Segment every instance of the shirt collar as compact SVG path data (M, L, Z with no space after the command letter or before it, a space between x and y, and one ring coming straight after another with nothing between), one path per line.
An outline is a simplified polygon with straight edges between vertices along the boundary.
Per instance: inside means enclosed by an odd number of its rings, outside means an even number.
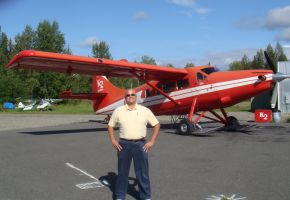
M125 110L137 110L139 106L136 102L134 109L133 107L133 109L130 109L128 105L126 103L125 106Z

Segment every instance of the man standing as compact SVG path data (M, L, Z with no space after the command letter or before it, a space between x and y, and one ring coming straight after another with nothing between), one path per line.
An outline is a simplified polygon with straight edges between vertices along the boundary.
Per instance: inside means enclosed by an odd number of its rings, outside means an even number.
M137 99L135 91L133 89L126 91L125 98L125 105L118 107L113 113L108 125L108 131L111 142L118 152L118 173L115 190L116 200L125 200L128 186L128 177L132 158L134 163L135 174L137 179L140 197L141 200L150 200L151 198L150 182L149 177L148 151L154 144L159 131L160 125L158 121L150 109L137 104ZM148 122L153 128L153 132L151 138L147 143L145 139ZM119 126L120 135L119 136L120 140L118 142L115 138L114 129L118 124Z

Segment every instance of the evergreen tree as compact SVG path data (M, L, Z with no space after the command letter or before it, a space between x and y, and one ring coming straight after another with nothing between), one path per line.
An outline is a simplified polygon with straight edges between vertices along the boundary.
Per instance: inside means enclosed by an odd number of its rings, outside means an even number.
M141 57L141 63L153 65L156 65L156 62L154 58L153 57L145 56L147 55Z
M15 94L12 94L14 90L18 88L14 86L17 81L17 77L16 76L14 80L13 78L13 71L10 72L10 71L5 68L6 64L8 63L11 52L11 47L10 45L12 44L8 38L8 36L3 32L2 31L0 26L0 95L1 101L5 100L11 100L11 97Z
M274 49L273 48L271 45L272 44L268 44L267 48L266 49L267 52L270 58L273 62L273 63L277 69L276 62L277 64L277 62ZM265 67L266 65L266 69L271 69L267 62L266 61Z
M92 49L93 57L98 58L113 59L109 50L110 48L108 44L104 41L102 41L98 43L92 45ZM114 85L121 88L126 88L128 80L128 79L123 78L109 77L108 76L109 81Z
M13 50L13 54L15 54L23 50L32 49L36 48L35 47L35 43L36 37L35 31L34 31L31 26L27 25L22 33L23 34L20 34L16 35L15 40L15 42Z
M51 24L49 21L45 20L44 21L39 23L36 32L36 42L35 49L38 50L51 52L55 52L62 53L64 50L65 41L64 34L59 31L59 26L57 22L55 21Z
M71 50L69 45L64 49L63 53L66 54L71 55L72 54L72 50Z
M249 58L248 58L246 54L244 54L244 57L243 55L241 62L243 71L244 70L250 69L251 62Z
M279 44L281 43L277 43L275 49L275 56L277 61L287 61L288 59L286 55L285 56L284 51L281 45Z
M92 49L93 57L97 58L101 58L112 59L112 58L111 54L109 50L109 45L107 45L105 41L101 41L101 42L94 44L93 43Z
M169 63L170 64L165 65L168 67L175 68L174 65Z
M233 71L236 70L242 70L243 68L241 61L235 61L229 64L229 70Z
M251 69L261 69L265 68L265 61L264 54L262 49L258 50L260 51L257 51L256 55L254 57L251 65Z
M38 50L52 52L63 53L65 49L65 40L64 35L59 29L59 24L54 20L51 24L48 20L44 20L38 24L38 26L35 32L35 49ZM62 74L50 72L40 72L38 79L40 87L36 89L36 95L40 97L51 98L57 98L59 93L64 85L66 77Z
M195 65L192 63L187 63L185 67L186 68L194 67Z

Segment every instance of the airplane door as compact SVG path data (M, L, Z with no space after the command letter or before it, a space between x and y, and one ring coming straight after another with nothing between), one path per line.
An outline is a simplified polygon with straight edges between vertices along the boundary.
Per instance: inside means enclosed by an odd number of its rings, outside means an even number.
M209 109L211 109L211 107L216 107L216 105L220 105L219 95L218 93L213 86L210 81L208 81L207 75L203 74L205 73L197 72L196 75L196 86L200 92L199 94L200 94L198 98L199 100L199 107L204 110Z

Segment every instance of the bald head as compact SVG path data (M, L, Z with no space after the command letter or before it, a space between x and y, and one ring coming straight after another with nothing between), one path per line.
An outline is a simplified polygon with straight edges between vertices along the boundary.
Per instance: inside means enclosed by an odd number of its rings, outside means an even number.
M130 89L126 91L125 94L125 98L126 104L131 105L137 104L136 103L137 99L136 95L136 91L134 89Z

